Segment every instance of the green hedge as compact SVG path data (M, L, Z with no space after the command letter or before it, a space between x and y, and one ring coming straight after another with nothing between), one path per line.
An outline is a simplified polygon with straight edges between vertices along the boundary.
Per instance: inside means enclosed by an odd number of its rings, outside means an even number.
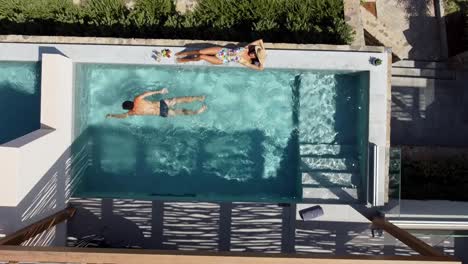
M72 0L0 0L0 34L7 34L86 36L100 36L150 38L177 38L217 40L248 41L262 37L265 41L278 42L344 44L352 42L352 29L343 21L343 0L201 0L194 11L183 15L176 12L173 0L136 0L135 6L129 11L125 6L123 0L87 0L83 6L72 5Z

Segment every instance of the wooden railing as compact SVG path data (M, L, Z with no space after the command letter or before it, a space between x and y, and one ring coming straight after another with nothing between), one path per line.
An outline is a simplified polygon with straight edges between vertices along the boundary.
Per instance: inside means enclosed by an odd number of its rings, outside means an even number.
M423 241L414 236L408 232L396 226L382 218L375 218L371 221L374 226L382 229L405 244L409 247L423 256L436 257L443 257L444 255L439 251L438 251Z
M34 237L39 234L64 221L71 218L74 214L76 210L75 208L68 208L63 210L30 225L1 239L0 240L0 245L19 245L23 242L29 239Z

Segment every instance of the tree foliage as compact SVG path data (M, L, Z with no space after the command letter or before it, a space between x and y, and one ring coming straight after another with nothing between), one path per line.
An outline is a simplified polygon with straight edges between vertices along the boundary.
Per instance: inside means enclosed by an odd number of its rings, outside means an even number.
M343 4L341 0L199 0L195 10L183 15L176 12L173 0L137 0L133 8L128 9L125 5L123 0L87 0L80 6L73 5L72 0L0 0L0 34L61 35L131 37L162 38L216 39L220 40L247 41L261 37L267 41L276 42L345 44L352 41L352 31L343 18Z

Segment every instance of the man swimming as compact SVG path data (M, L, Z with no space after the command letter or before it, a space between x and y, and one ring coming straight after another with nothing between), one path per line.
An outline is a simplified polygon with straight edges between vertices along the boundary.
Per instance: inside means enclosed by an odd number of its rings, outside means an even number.
M105 118L125 118L129 116L136 115L157 115L163 117L171 117L179 115L194 115L199 114L203 112L208 108L204 103L202 107L195 111L190 110L186 109L173 109L174 106L180 103L189 103L197 101L204 102L206 96L192 96L163 99L159 101L149 101L145 99L146 97L157 94L166 94L169 92L167 88L165 88L158 91L149 91L139 95L135 97L133 101L126 101L122 103L122 108L129 111L123 114L107 114Z

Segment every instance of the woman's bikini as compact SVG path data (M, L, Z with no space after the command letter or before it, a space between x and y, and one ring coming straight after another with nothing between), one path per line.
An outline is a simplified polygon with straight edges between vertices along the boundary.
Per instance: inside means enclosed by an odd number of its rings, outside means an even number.
M233 49L226 48L222 48L215 56L219 59L223 61L223 65L224 64L231 62L240 62L242 59L242 53L243 53L245 49L244 47L241 47Z
M235 62L242 63L242 60L246 60L245 59L241 57L246 48L242 47L238 47L240 48L229 49L231 48L223 48L215 55L218 59L222 60L224 65L225 64L231 62ZM257 65L259 64L258 59L253 59L249 60L249 63ZM255 47L253 47L255 46L249 47L249 53L253 51Z

